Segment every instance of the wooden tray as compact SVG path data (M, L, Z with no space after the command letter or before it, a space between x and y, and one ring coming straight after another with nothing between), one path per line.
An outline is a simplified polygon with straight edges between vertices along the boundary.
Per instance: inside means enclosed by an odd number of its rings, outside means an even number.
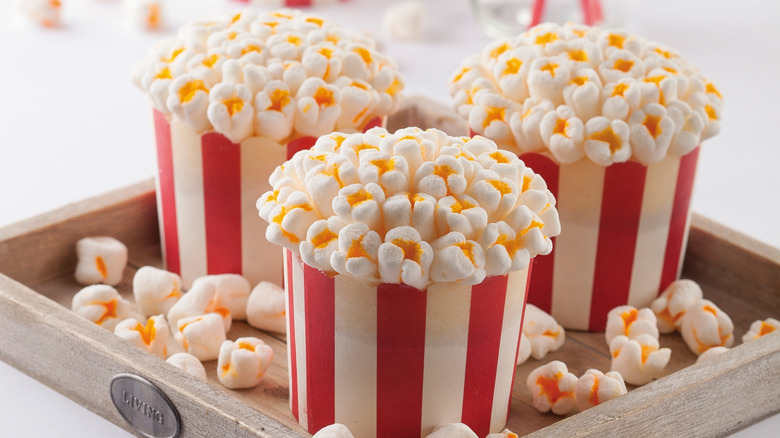
M151 381L166 394L180 412L183 436L232 437L309 437L297 424L288 407L286 345L284 337L267 334L236 321L227 337L258 336L275 348L275 361L262 385L248 390L227 390L217 380L214 361L205 363L210 383L201 382L69 311L72 296L81 288L73 279L76 240L86 236L111 235L126 243L131 260L118 289L129 298L135 270L145 265L161 266L154 183L146 181L0 229L0 359L8 363L127 430L133 432L111 403L108 384L117 373L134 373ZM668 375L612 401L567 418L536 412L524 383L530 370L551 360L563 360L577 376L592 368L609 371L610 357L603 334L568 331L565 347L539 361L531 359L517 368L508 428L520 435L545 436L716 436L730 433L780 411L780 333L773 333L741 346L741 338L753 320L780 316L780 251L695 214L682 276L698 281L707 297L727 312L735 323L736 348L707 363L694 365L695 358L678 334L660 336L661 345L673 349ZM454 135L463 126L429 102L412 99L409 105L389 122L391 128L407 125L446 127Z

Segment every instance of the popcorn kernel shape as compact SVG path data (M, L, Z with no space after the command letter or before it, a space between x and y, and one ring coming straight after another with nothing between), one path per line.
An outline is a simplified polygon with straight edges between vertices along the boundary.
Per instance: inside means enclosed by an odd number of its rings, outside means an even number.
M764 320L757 320L752 323L748 331L742 338L743 343L756 339L780 329L780 321L773 318L768 318Z
M166 362L172 365L190 375L203 382L207 382L207 375L204 367L199 359L191 354L183 352L172 354L166 361Z
M687 309L696 304L703 299L703 292L697 283L692 280L687 279L683 279L672 282L662 293L662 294L651 303L650 307L656 315L658 328L660 333L668 334L680 329L682 324L682 320Z
M247 322L253 327L263 330L282 334L286 333L286 326L285 293L284 289L273 283L264 281L254 287L249 297L246 310L247 318Z
M569 372L565 364L560 361L552 361L533 370L527 378L527 386L533 397L533 403L535 408L543 413L550 411L557 415L567 415L577 410L577 404L575 392L577 377Z
M76 244L76 251L78 260L74 275L76 280L79 284L86 285L101 283L116 286L121 282L124 270L127 264L128 253L127 248L123 243L112 237L101 236L99 237L88 237L78 240Z
M680 330L683 338L691 351L698 355L712 347L719 346L730 347L733 343L733 323L729 316L709 300L704 299L688 308L683 318Z
M611 370L619 372L627 383L635 385L644 385L656 378L660 377L670 358L672 351L668 348L661 348L657 339L647 334L642 334L633 339L623 335L618 335L610 341L609 346L612 357Z
M217 295L217 290L215 284L210 281L196 281L188 292L183 295L170 309L167 314L167 319L170 327L178 329L180 320L209 314L214 314L218 316L223 323L223 331L226 332L230 329L232 322L232 316L229 310L222 305Z
M201 361L213 360L218 358L221 345L226 341L226 333L223 321L219 314L211 313L203 315L183 318L178 320L174 336L186 352L191 354Z
M133 314L132 306L131 302L121 297L118 291L110 285L99 284L85 287L75 294L72 299L71 309L76 313L85 318L109 330L113 331L116 325Z
M164 360L167 355L167 345L169 333L169 327L163 315L156 315L148 318L144 324L133 318L126 319L117 324L113 332L118 336Z
M623 378L619 372L611 371L606 373L593 369L588 369L585 374L578 379L575 390L579 410L582 411L610 400L627 393L627 389Z
M252 337L243 337L232 341L227 340L223 342L220 348L217 366L217 376L221 383L226 387L231 389L250 388L258 385L261 381L272 362L274 356L273 349L258 338Z
M646 334L658 339L659 335L656 316L650 308L637 309L629 305L614 307L607 315L607 323L605 331L605 338L608 345L617 335L623 335L631 339L635 339L638 335Z
M565 331L551 315L531 304L526 304L523 323L522 332L525 337L529 341L531 351L530 354L533 358L538 360L543 358L550 352L559 350L565 341Z
M162 313L167 314L170 309L179 299L183 294L181 287L182 283L181 277L177 274L151 266L142 266L135 274L133 278L133 294L136 302L145 316L150 316Z
M198 282L210 282L215 287L215 296L210 308L218 313L225 312L217 309L223 309L231 315L231 319L238 320L246 320L246 309L248 300L251 290L249 282L240 274L223 274L209 275L198 278L194 281L191 289L195 289Z

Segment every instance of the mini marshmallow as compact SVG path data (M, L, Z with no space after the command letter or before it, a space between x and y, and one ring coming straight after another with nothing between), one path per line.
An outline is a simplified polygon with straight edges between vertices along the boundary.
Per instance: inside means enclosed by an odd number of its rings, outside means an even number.
M501 178L497 172L490 170L480 170L475 175L467 191L468 195L477 202L480 207L487 213L487 220L494 221L503 219L510 210L515 207L521 190L513 180L509 178Z
M442 425L436 427L431 434L427 435L426 438L479 438L465 423L450 423Z
M700 355L698 357L696 361L697 365L699 363L708 361L717 357L731 349L728 347L718 346L709 348Z
M682 320L688 308L699 302L703 299L703 293L699 285L692 280L686 279L682 279L673 282L664 290L662 294L651 303L650 307L656 315L657 319L657 325L660 333L668 334L680 329L682 325Z
M438 234L436 229L435 214L437 203L436 199L430 195L422 193L412 195L408 193L399 193L387 199L383 205L383 210L385 222L385 228L390 229L400 226L412 226L418 231L422 239L428 241L436 238Z
M366 224L360 223L346 225L340 232L338 239L338 249L332 253L331 264L338 273L352 276L370 282L376 282L378 275L377 259L379 246L383 243L378 233L370 229Z
M640 335L646 334L656 339L659 337L656 316L650 308L637 309L629 305L624 305L613 308L607 315L607 322L605 332L606 341L608 345L616 336L621 335L627 336L630 339L634 339Z
M688 308L682 320L680 332L687 345L695 354L700 355L709 348L717 346L731 347L734 341L733 332L734 326L729 316L709 300L704 299Z
M585 153L593 162L602 166L607 166L613 163L624 162L630 158L632 153L631 145L629 141L630 129L626 122L619 120L610 120L603 116L599 116L589 120L585 126L585 136L584 149Z
M284 289L273 283L264 281L254 287L249 297L246 309L247 322L253 327L263 330L282 334L286 333L285 308L285 293Z
M76 246L78 261L75 271L75 278L77 282L83 285L102 283L115 286L121 282L124 270L127 265L128 256L127 247L120 241L112 237L86 237L77 241Z
M57 27L60 23L61 0L25 0L19 2L22 13L31 21L46 27Z
M123 4L125 13L127 15L129 24L136 28L144 30L156 30L160 28L162 23L162 10L160 0L124 0Z
M619 372L611 371L605 374L600 371L593 369L588 369L585 374L578 379L575 389L578 407L582 411L610 400L627 393L627 389L623 378Z
M177 274L151 266L142 266L135 274L133 278L133 294L136 302L145 316L150 316L162 313L167 314L170 309L179 299L182 295L182 291L181 287L182 283L181 277Z
M523 234L515 232L513 228L503 221L499 221L501 222L488 224L478 240L485 250L485 270L487 276L498 275L509 270L519 270L529 265L531 256L529 249L524 247Z
M241 84L221 83L214 86L209 93L209 102L207 110L207 117L212 126L231 141L237 143L251 134L253 129L254 111L252 104L253 94L248 86Z
M226 340L225 328L222 317L218 314L212 313L203 315L183 318L178 320L174 336L186 352L191 354L201 361L205 361L217 359L219 355L221 346Z
M475 132L481 132L487 137L500 142L510 140L512 133L509 124L513 111L511 102L502 98L497 94L484 91L474 96L475 103L468 117L468 124L470 129Z
M255 131L262 132L268 137L276 141L281 141L290 136L293 128L293 119L296 107L295 102L288 85L280 80L274 80L265 85L263 91L256 93L254 100L254 104L256 112L255 117Z
M295 130L304 135L316 135L332 131L341 112L341 106L338 104L341 98L341 91L336 87L326 83L319 77L308 77L301 85L296 94L296 112L294 123Z
M168 363L203 382L207 382L207 376L205 368L199 359L191 354L182 352L176 353L170 356L166 361Z
M576 376L568 371L567 367L562 361L553 361L535 369L529 374L526 384L533 397L533 404L536 409L543 413L550 411L558 415L567 415L576 412L577 408L575 389L578 380Z
M365 185L359 184L353 184L340 189L337 196L332 200L332 205L334 213L345 223L349 223L358 222L367 224L371 229L378 229L382 223L382 205L385 200L384 190L377 184L373 183L369 183Z
M646 164L657 162L665 157L673 135L675 126L673 120L668 116L665 108L658 104L654 103L647 105L632 114L628 121L630 129L630 139L632 144L634 157L641 163Z
M535 359L540 360L550 352L555 351L561 348L565 341L565 331L552 316L532 304L526 304L523 322L522 332L524 336L529 342L531 349L530 355Z
M445 155L441 155L433 161L426 161L422 163L415 174L414 181L415 191L429 194L438 200L448 195L458 195L464 192L467 186L467 181L464 175L465 172L462 166L455 157Z
M167 355L167 345L169 333L169 327L163 315L156 315L148 318L144 325L135 318L128 318L118 323L114 329L114 333L118 336L164 360Z
M215 302L218 307L224 307L230 313L232 320L246 320L246 309L251 289L249 282L240 274L223 274L209 275L198 278L194 281L191 289L195 289L198 282L209 282L213 284L215 288Z
M291 249L297 249L299 242L305 238L308 227L317 220L317 216L314 210L311 200L304 192L292 192L283 205L278 205L273 209L269 215L269 225L266 230L266 239L270 242Z
M583 149L584 135L584 125L582 120L578 118L572 109L564 105L560 105L554 112L548 112L542 119L540 125L540 133L545 144L560 163L572 163L581 159L584 155Z
M321 429L314 434L312 438L354 438L353 434L349 430L344 424L336 423L325 427Z
M623 335L618 335L611 340L609 346L612 357L611 370L619 372L627 383L634 385L644 385L659 377L668 363L671 355L671 350L667 348L661 348L657 339L647 334L642 334L631 340Z
M382 18L382 29L394 38L400 40L418 40L422 38L424 32L425 22L425 6L423 2L419 1L402 1L388 6L383 13Z
M166 104L169 111L197 132L202 132L210 130L213 127L207 117L207 109L209 105L209 99L210 87L208 82L204 76L187 73L173 79L169 87L169 92Z
M116 325L120 322L130 317L133 312L131 302L121 297L119 293L116 289L109 285L98 284L86 287L82 289L73 296L71 308L75 313L109 330L113 331Z
M330 262L332 254L338 249L338 238L340 230L345 226L344 222L337 217L331 217L326 220L322 219L313 223L309 228L307 232L306 240L301 242L299 248L302 261L307 264L320 270L327 272L333 272L334 270Z
M430 279L435 282L459 282L463 284L475 285L481 283L485 277L484 263L485 259L482 247L476 242L468 239L460 232L450 232L431 243L434 253L433 262L430 268Z
M171 328L178 328L180 319L195 317L213 313L220 317L223 322L223 331L226 332L230 329L232 322L232 316L229 310L223 306L217 295L217 290L215 284L210 281L193 282L193 287L178 300L170 309L167 314L167 319Z
M360 182L366 186L370 183L376 183L381 187L385 194L391 196L401 192L408 192L411 188L409 168L408 164L405 158L398 155L394 156L378 151L366 150L360 154L358 173Z
M421 239L419 234L413 227L401 226L387 232L384 243L379 246L377 253L377 263L381 280L385 283L404 283L422 290L429 283L429 271L434 255L431 245Z
M780 329L780 321L773 318L768 318L764 320L757 320L752 323L747 333L743 336L742 341L744 343L753 340L757 339L778 329Z
M218 360L218 378L224 386L231 389L250 388L259 384L272 362L274 355L272 348L259 339L252 337L242 337L232 341L227 340L221 344Z

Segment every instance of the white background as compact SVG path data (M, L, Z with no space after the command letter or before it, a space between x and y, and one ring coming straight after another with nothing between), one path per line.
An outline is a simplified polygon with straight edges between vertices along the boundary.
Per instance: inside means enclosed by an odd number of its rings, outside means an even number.
M132 85L129 73L153 43L193 19L243 7L241 3L229 0L163 0L166 26L158 32L144 32L128 26L119 0L63 0L62 27L46 30L22 20L15 1L0 1L0 227L153 176L155 164L151 112L146 96ZM780 1L665 0L605 0L608 16L626 30L676 48L716 84L726 101L719 135L705 142L701 153L692 209L773 246L780 247L780 140L780 120L775 113L780 95L780 49ZM428 0L425 38L416 42L397 42L381 31L381 16L390 1L352 0L346 3L314 8L315 13L375 36L404 72L407 92L424 94L449 104L446 81L466 55L478 52L489 40L473 20L467 0ZM0 361L0 436L73 437L127 436L125 432ZM778 416L745 431L739 436L766 436L780 428ZM548 4L572 9L579 1L549 0Z

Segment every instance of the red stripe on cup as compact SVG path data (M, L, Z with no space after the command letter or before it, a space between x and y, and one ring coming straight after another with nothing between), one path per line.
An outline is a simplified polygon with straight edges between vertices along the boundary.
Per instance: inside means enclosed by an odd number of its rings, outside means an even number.
M290 7L306 7L311 6L312 1L310 0L286 0L285 2L285 6Z
M380 117L375 117L371 119L364 125L363 132L365 132L372 128L376 127L380 127L383 126L384 122L382 118ZM341 0L344 1L346 0Z
M171 133L170 124L161 112L154 110L153 114L155 130L158 171L159 195L162 220L164 251L164 260L166 269L177 274L181 274L181 265L179 248L175 193L174 188L174 178Z
M698 147L681 158L672 209L671 220L666 246L664 262L658 293L663 292L670 283L677 279L684 243L689 210L699 152Z
M305 322L306 326L305 335L307 363L306 374L308 429L310 433L315 433L322 428L335 423L335 284L335 280L315 268L303 263L305 314Z
M241 160L240 145L231 142L221 134L212 132L202 135L203 189L204 199L207 269L209 273L242 273L241 204Z
M489 434L495 384L508 280L508 275L487 277L480 285L472 286L470 310L462 413L461 421L466 424L480 437L485 436Z
M422 404L426 326L427 293L403 284L380 284L377 288L377 413L376 433L378 438L407 437L420 436L422 420Z
M553 288L553 283L555 260L555 237L551 238L553 245L551 253L543 257L535 258L533 271L533 275L530 279L530 286L528 302L538 307L548 313L551 312ZM542 176L546 183L548 188L553 195L557 199L558 194L559 176L559 165L549 158L539 153L525 153L520 156L521 160L536 173Z
M613 308L627 303L631 279L647 167L632 161L622 163L617 163L605 168L605 174L599 228L598 242L595 257L594 279L589 322L589 331L601 331L605 330L607 313Z
M308 136L306 137L301 137L291 141L287 145L287 159L289 160L298 152L302 150L310 149L314 144L317 138Z
M515 358L514 362L516 365L519 354L520 340L522 335L522 331L526 307L528 300L534 266L534 261L532 258L529 263L523 303L521 320L520 325L520 334L518 337L518 343L515 354ZM507 416L511 411L511 405L512 399L510 396L507 406ZM512 374L512 381L511 388L514 388L514 381L517 373Z
M289 379L290 385L289 389L290 405L293 416L298 420L299 419L298 410L298 385L295 327L294 287L293 280L293 263L298 263L294 258L293 253L289 249L285 249L287 274L285 287L287 296L287 310L288 352L289 358L288 362L289 368Z

